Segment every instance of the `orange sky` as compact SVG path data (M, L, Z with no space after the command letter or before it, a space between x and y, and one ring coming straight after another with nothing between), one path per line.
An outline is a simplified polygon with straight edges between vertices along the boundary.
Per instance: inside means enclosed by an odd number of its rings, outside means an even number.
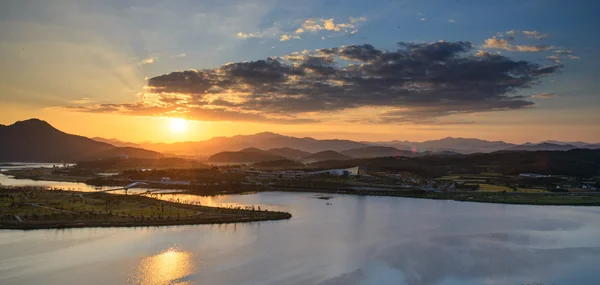
M189 120L185 132L173 132L169 127L169 118L71 112L54 108L34 108L36 107L2 104L0 108L0 123L6 125L19 120L36 117L47 121L58 129L70 133L92 137L116 138L124 141L139 142L149 141L160 142L192 141L205 140L215 136L230 136L238 134L252 134L265 131L300 137L308 136L316 138L336 138L371 141L398 140L421 141L449 137L472 137L490 140L502 140L515 143L534 142L553 139L566 141L579 140L594 142L600 141L598 137L600 130L597 125L539 125L536 120L536 115L529 113L529 122L523 122L522 110L511 111L521 116L507 116L502 125L488 124L450 125L383 125L345 123L329 124L286 125L230 122L206 122ZM484 118L493 122L495 118L489 118L490 114L485 114ZM584 120L575 116L571 120Z

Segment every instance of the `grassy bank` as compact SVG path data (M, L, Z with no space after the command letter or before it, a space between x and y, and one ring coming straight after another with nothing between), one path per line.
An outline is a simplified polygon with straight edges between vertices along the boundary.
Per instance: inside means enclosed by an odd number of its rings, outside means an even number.
M271 212L258 209L238 209L211 207L183 204L159 200L139 195L117 195L105 193L92 193L55 190L51 191L28 187L18 188L0 188L0 229L35 229L58 228L93 227L118 227L202 224L231 223L287 219L291 218L291 214L283 212Z

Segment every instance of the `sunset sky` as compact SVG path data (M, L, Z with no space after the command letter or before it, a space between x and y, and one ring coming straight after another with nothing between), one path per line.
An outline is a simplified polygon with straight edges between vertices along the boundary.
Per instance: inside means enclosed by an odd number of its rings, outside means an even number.
M63 131L93 137L117 138L128 141L185 141L269 131L288 135L375 141L396 140L420 141L448 137L470 137L519 143L551 140L600 142L600 39L597 35L599 4L595 1L451 1L435 0L413 1L214 1L170 0L126 1L0 0L0 125L35 117L45 120Z

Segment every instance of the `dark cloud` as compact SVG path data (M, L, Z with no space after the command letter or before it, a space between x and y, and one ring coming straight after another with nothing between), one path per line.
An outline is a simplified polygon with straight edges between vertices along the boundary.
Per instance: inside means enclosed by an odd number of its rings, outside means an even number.
M472 49L472 43L470 42L458 41L460 42L448 42L440 41L442 42L430 43L422 43L418 44L410 43L399 42L398 45L405 47L409 50L414 57L420 57L430 61L442 61L452 57L460 53L466 52Z
M346 46L341 48L338 53L342 58L354 60L365 61L363 62L370 61L376 59L382 55L382 51L376 49L371 45L365 44L363 45L356 45Z
M399 43L397 50L380 50L368 44L347 46L299 52L280 57L255 61L231 63L212 69L178 71L149 79L145 99L133 104L109 104L79 107L70 107L80 111L162 115L183 114L197 120L223 120L300 123L315 122L306 113L319 114L319 118L327 118L328 112L349 110L361 107L383 107L386 112L379 118L370 119L380 123L432 121L439 117L455 114L517 109L528 107L534 104L514 94L518 91L530 87L538 82L544 76L553 74L562 69L562 65L543 66L527 61L519 61L497 54L479 52L476 56L471 42L447 42L441 41L432 43Z

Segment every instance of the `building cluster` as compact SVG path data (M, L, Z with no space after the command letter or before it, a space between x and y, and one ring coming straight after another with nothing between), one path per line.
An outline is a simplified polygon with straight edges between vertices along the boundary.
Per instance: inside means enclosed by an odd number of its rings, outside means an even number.
M531 173L522 173L518 175L522 177L533 178L550 178L551 176L552 175L547 175Z
M296 171L292 170L284 171L273 171L269 172L265 171L249 170L245 172L249 173L254 173L257 179L267 180L286 179L301 179L310 177L327 176L333 176L348 177L352 176L363 175L367 173L364 169L357 166L357 167L348 168L344 169L333 169L314 171L307 172L305 171Z

